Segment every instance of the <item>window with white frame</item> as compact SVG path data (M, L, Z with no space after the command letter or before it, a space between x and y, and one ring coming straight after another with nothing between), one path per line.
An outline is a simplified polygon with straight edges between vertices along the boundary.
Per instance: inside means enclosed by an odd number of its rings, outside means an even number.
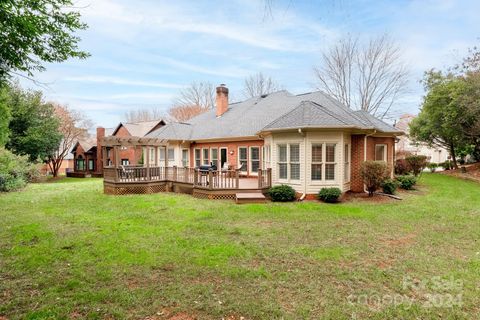
M199 167L201 164L201 149L195 149L194 152L195 167Z
M260 167L260 147L250 147L250 170L255 173L258 172L258 171Z
M350 181L350 146L349 144L345 144L344 149L344 179L346 182Z
M300 144L280 144L277 146L278 152L278 173L279 179L292 180L300 180Z
M312 144L311 157L312 155L311 164L311 180L317 181L321 181L322 179L323 163L323 144Z
M376 144L375 147L375 161L387 161L387 146L384 144Z
M161 161L165 161L165 150L162 146L162 148L159 148L159 160Z
M335 156L336 152L336 144L328 143L327 142L325 149L325 180L335 180L336 162Z
M189 149L182 149L182 166L184 167L188 167L189 163Z
M287 145L285 144L281 144L277 146L278 152L278 163L279 171L278 169L279 175L279 179L287 179L288 177L288 173L287 152Z
M217 169L219 169L218 156L218 148L213 148L210 150L211 156L211 161L213 165L217 167Z
M153 163L155 160L155 149L153 148L148 148L149 150L149 155L150 163Z
M248 162L248 151L247 147L239 147L238 150L238 163L240 169L241 167L241 172L247 172Z
M131 163L129 163L129 159L122 159L121 162L123 166L127 166Z
M204 148L203 150L202 148L202 163L203 165L207 165L211 164L209 162L210 159L209 158L209 150L208 148Z
M168 148L168 161L170 162L174 162L175 160L175 149L173 148Z
M298 144L290 144L289 147L290 172L290 179L293 180L299 180L300 178L300 145Z

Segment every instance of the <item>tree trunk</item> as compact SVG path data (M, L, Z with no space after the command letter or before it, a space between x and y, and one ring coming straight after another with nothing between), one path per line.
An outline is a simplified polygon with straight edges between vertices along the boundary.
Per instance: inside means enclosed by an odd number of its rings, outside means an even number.
M451 143L450 146L450 153L452 157L453 165L454 168L457 169L458 169L457 161L456 159L455 148L453 143Z

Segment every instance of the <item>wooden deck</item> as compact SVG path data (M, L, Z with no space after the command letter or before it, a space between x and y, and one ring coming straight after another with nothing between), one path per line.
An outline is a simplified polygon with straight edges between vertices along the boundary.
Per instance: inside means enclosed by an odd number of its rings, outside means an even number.
M271 187L271 169L263 170L259 170L257 177L250 177L246 178L240 177L239 172L234 170L224 171L216 171L202 172L193 168L161 167L121 166L123 167L104 167L104 193L117 195L130 194L144 194L173 191L174 192L189 193L198 198L219 199L231 199L236 200L236 193L253 193L258 192L265 193Z

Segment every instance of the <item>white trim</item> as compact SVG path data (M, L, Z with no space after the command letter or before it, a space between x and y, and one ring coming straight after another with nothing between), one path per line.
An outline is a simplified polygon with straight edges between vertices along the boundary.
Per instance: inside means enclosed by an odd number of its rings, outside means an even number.
M238 171L241 173L248 174L249 164L248 166L249 157L248 146L238 146L237 151L237 165L239 169L241 167L240 156L240 149L246 149L246 159L241 159L247 162L246 165L245 171Z
M248 157L248 161L247 165L249 173L253 176L257 176L258 174L258 170L257 172L253 172L252 165L252 149L254 148L258 149L258 160L255 161L258 161L258 169L261 169L261 163L262 165L261 158L262 160L261 154L261 150L260 146L249 146L249 151L247 155Z
M388 148L387 144L375 144L374 151L374 160L377 161L383 161L388 162ZM382 146L384 148L383 155L383 160L377 160L377 146Z

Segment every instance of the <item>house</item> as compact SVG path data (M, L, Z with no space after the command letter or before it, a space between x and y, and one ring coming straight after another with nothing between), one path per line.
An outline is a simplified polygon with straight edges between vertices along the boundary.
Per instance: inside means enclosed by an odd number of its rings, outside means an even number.
M270 185L288 184L293 187L299 195L313 197L323 187L337 187L344 191L362 192L364 187L360 172L361 163L367 160L385 161L393 171L396 137L402 134L401 131L363 111L353 111L321 91L295 95L284 90L235 103L229 103L229 91L225 85L217 87L216 108L199 115L184 123L170 123L151 132L133 144L150 146L144 149L147 166L186 168L197 168L203 165L215 164L217 168L237 171L240 177L263 179L262 169L271 171ZM133 140L106 139L110 147L120 146ZM220 179L213 175L204 185L212 189L213 179ZM116 181L122 180L117 174ZM122 193L126 190L124 184Z
M429 162L442 163L451 158L450 157L448 150L444 148L440 147L430 147L423 143L418 143L413 141L409 136L409 125L416 116L409 114L403 114L395 124L395 128L404 132L405 132L405 135L399 137L396 144L397 158L403 157L409 154L418 155L422 155L426 156Z
M127 122L120 123L114 128L108 128L98 127L96 131L96 136L80 140L73 147L71 153L73 154L74 170L66 175L73 177L98 176L102 176L103 172L102 155L102 139L107 136L120 137L126 138L134 136L141 137L161 127L167 123L163 120L156 120L152 121L147 121L131 123ZM131 163L141 162L142 152L139 148L126 147L119 151L120 160L123 165L128 165ZM107 165L112 164L112 156L110 148L106 153Z

